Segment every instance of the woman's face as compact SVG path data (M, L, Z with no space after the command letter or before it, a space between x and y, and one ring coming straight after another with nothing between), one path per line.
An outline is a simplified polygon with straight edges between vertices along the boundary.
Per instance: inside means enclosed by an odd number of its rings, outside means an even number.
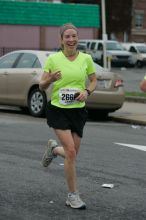
M64 50L75 50L77 48L78 40L78 34L76 30L72 29L68 29L64 31L61 41L61 43L63 46Z

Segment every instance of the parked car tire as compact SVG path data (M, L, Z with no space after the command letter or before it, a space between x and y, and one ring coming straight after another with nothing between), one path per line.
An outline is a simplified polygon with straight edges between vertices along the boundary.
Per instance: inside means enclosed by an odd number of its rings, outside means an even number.
M34 88L36 89L33 89L29 95L28 100L28 108L31 115L35 117L40 117L45 115L45 110L47 101L45 92L44 91L40 91L39 88Z

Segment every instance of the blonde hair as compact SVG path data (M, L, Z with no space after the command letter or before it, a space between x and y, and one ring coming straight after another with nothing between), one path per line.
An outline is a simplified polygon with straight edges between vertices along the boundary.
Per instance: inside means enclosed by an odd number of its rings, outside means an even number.
M64 24L64 25L60 27L60 35L62 40L64 32L65 31L68 29L74 29L77 33L78 35L78 29L71 23L68 23Z

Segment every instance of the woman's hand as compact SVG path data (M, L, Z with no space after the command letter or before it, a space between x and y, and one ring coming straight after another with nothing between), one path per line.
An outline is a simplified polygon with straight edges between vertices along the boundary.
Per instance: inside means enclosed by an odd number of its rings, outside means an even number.
M60 79L61 79L61 71L56 71L56 72L49 74L49 80L52 82L54 82Z
M61 71L57 71L52 73L48 72L44 72L42 76L41 80L39 84L39 88L42 90L44 90L48 88L52 82L54 82L60 79L61 79Z
M80 91L78 97L77 95L76 100L83 102L87 100L88 94L86 90L82 90L84 91Z
M94 73L90 75L89 74L89 79L90 83L89 83L87 90L85 88L85 90L78 92L80 93L76 98L76 100L83 102L87 100L88 94L89 96L88 91L86 91L89 90L91 94L95 89L97 84L96 74Z

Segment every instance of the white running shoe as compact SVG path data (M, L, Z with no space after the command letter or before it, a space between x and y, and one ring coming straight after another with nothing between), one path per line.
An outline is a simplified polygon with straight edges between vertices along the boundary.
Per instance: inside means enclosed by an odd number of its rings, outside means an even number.
M42 165L45 167L49 166L49 165L56 156L57 158L57 156L53 154L53 149L59 145L57 144L56 140L49 139L51 140L48 141L48 145L42 159Z
M69 193L66 201L66 205L72 207L70 208L79 209L86 209L86 205L81 199L78 193L76 192L72 193Z

